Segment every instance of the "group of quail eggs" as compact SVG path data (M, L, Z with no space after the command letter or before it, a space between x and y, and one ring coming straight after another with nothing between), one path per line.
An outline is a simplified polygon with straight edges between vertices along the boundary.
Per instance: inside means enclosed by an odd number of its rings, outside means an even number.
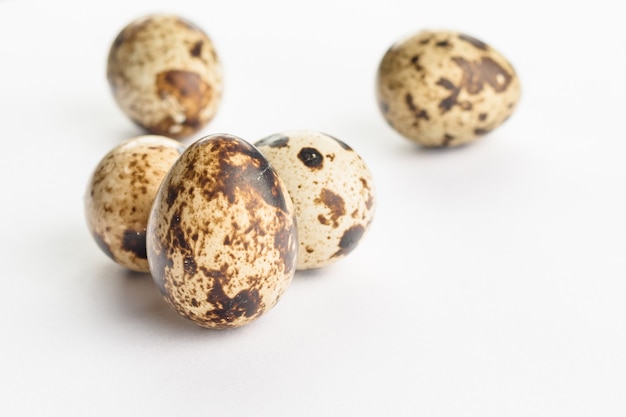
M375 196L372 175L364 161L348 144L325 133L306 130L284 131L250 142L230 134L214 134L200 138L187 147L180 141L200 131L214 117L222 96L222 70L214 44L203 30L180 16L154 14L132 21L118 34L110 48L107 65L107 79L119 108L147 133L121 142L102 158L90 178L85 195L85 210L88 228L101 250L120 265L133 271L149 272L170 307L200 326L212 328L238 327L252 322L276 304L290 284L296 270L322 268L350 254L367 231L374 216ZM378 105L385 120L401 135L426 147L447 147L467 144L497 127L511 115L520 97L519 81L510 63L485 43L462 33L442 31L423 31L391 46L380 61L376 83Z

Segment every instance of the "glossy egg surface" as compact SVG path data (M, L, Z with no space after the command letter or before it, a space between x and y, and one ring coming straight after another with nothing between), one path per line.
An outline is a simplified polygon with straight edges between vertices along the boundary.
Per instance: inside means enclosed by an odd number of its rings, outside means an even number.
M233 135L219 134L205 137L189 146L173 166L159 190L150 217L148 231L148 258L154 281L170 305L182 315L202 326L213 328L237 327L252 322L275 305L290 283L294 274L297 254L297 232L294 208L285 187L264 156L251 144Z

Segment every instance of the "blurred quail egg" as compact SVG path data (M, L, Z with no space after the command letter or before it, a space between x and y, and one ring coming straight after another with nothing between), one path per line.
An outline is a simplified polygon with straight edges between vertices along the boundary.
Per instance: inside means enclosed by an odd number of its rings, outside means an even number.
M295 207L298 226L299 251L297 269L307 269L318 268L332 263L344 257L354 249L369 227L374 215L374 192L372 176L366 164L354 150L342 141L323 133L304 130L300 131L287 131L269 136L255 143L285 183Z
M377 76L377 95L379 107L386 121L398 132L407 138L427 147L457 146L471 142L496 128L512 114L520 97L520 85L518 77L510 63L498 52L483 42L465 34L448 31L423 31L393 45L386 53L380 63Z
M254 146L233 135L217 134L205 137L190 145L173 166L162 183L150 215L148 231L148 258L154 281L169 304L183 316L202 326L212 328L236 327L250 323L275 305L290 283L294 274L297 251L297 231L293 206L285 187L264 156Z
M184 149L178 141L161 136L147 135L133 138L121 143L104 156L97 166L89 181L84 200L86 217L88 228L98 245L108 256L121 265L132 270L145 272L149 271L146 250L146 230L149 213L161 181Z
M222 69L212 41L202 30L190 22L178 16L156 14L143 17L128 24L118 35L110 48L107 67L107 76L114 98L121 109L130 119L149 132L179 139L186 137L200 130L215 116L222 94Z

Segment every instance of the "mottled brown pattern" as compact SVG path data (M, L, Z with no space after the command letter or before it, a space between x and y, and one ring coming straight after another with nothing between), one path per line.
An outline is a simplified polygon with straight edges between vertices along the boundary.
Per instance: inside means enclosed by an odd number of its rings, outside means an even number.
M413 100L413 97L411 93L407 93L405 96L405 100L409 109L414 115L417 123L417 121L421 119L425 120L429 120L429 116L426 110L418 108L415 104Z
M224 290L228 283L229 277L225 268L222 270L209 270L205 268L201 268L203 276L212 283L206 296L206 302L212 307L204 313L204 318L219 328L230 327L231 324L247 319L254 319L264 307L258 290L254 288L250 289L242 289L230 298ZM196 299L192 299L192 307L199 307L201 303Z
M263 155L256 148L239 138L229 135L212 135L196 142L181 156L166 178L153 206L148 233L148 258L155 281L168 302L182 315L205 327L216 328L235 327L250 323L275 305L294 275L297 251L297 233L294 209L286 189Z
M370 185L368 180L362 177L358 179L361 182L363 191L364 191L367 196L367 198L365 201L365 206L368 211L369 211L373 210L374 206L374 200L373 191ZM352 216L355 217L357 216Z
M361 227L364 234L373 219L375 202L373 184L371 173L364 162L356 152L344 142L327 134L311 131L286 131L260 140L255 143L267 158L285 183L294 204L298 220L297 226L300 251L298 255L296 267L302 270L323 267L340 259L354 248L350 243L357 243L357 239L349 240L350 233L346 234L348 229ZM282 146L273 146L275 138L287 138Z
M182 127L181 136L187 136L198 130L202 124L200 120L202 108L205 108L212 99L212 93L210 85L203 81L199 74L190 71L173 70L159 73L156 75L156 87L160 98L165 100L169 97L174 97L184 110L185 118L182 123L178 122ZM171 131L171 126L177 123L170 115L159 123L151 126L146 126L150 130L162 134L166 134Z
M500 65L490 57L483 57L478 61L469 61L461 57L453 57L452 61L458 65L464 72L459 85L466 89L469 94L474 95L479 94L483 89L486 83L497 92L504 92L509 86L513 76Z
M424 67L423 66L419 64L420 55L414 55L410 60L411 63L418 72L419 72L423 71Z
M474 141L484 132L491 131L510 117L515 108L520 96L519 80L512 66L502 55L482 42L470 36L450 31L422 31L392 46L381 59L376 78L377 102L382 115L389 125L403 136L426 147L458 146Z
M331 225L335 228L339 226L339 219L346 214L345 201L341 196L326 188L323 188L319 196L313 201L317 204L322 204L327 207L329 212L327 216L323 214L318 215L318 218L321 223L325 225Z
M501 93L507 89L512 79L511 75L492 59L488 57L483 57L479 62L471 62L459 57L453 57L452 61L458 65L462 70L463 74L458 86L453 84L449 79L442 78L437 81L438 85L453 93L444 99L438 104L443 113L450 111L453 106L457 105L462 109L468 111L473 109L472 103L468 101L458 102L458 96L463 89L470 95L476 95L480 93L486 84L492 87L496 92ZM485 113L481 113L478 118L482 121L480 116Z
M149 269L146 257L146 240L145 235L150 209L162 179L181 153L181 143L165 137L152 135L133 138L118 145L105 155L95 169L85 193L85 211L88 227L101 250L120 265L136 271L147 272Z
M177 16L167 15L152 15L130 22L117 36L111 46L107 62L107 78L114 97L121 110L136 124L149 132L180 139L198 131L212 119L221 100L222 88L222 71L220 62L210 38L196 26ZM144 82L154 79L154 84Z

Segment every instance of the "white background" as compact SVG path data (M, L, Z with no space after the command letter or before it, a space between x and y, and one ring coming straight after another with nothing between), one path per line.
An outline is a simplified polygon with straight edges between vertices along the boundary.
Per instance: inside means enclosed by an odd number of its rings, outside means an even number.
M38 2L0 0L0 261L0 416L161 416L410 416L449 417L626 416L626 198L625 69L626 27L614 1L585 2L472 0L444 1L212 1ZM116 108L105 79L107 49L121 28L136 17L153 12L173 12L192 20L212 37L225 68L225 95L217 117L189 142L209 133L227 132L251 141L289 128L326 131L351 145L368 162L377 186L377 212L370 232L348 258L315 273L297 274L278 306L253 324L236 330L210 331L177 316L161 299L149 276L127 273L102 254L86 230L82 198L90 174L102 156L122 140L142 133ZM391 130L379 114L374 95L374 78L379 59L395 40L425 28L461 30L490 44L510 59L522 81L522 98L516 113L503 125L471 147L424 152Z

